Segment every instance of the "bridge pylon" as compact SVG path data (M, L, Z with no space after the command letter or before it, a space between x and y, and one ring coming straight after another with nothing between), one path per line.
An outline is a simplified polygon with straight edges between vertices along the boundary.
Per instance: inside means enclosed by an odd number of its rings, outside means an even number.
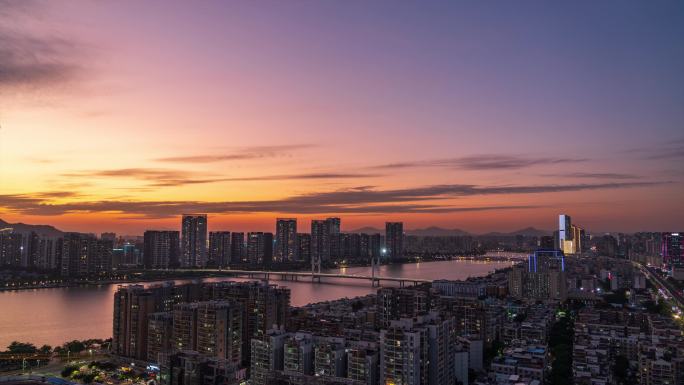
M312 281L316 280L320 283L321 265L321 259L320 255L312 255L311 260L311 267ZM317 273L320 276L316 276Z
M380 283L378 279L376 279L376 270L378 270L379 266L379 258L375 258L371 257L371 269L372 267L371 276L371 283L372 287L379 287Z

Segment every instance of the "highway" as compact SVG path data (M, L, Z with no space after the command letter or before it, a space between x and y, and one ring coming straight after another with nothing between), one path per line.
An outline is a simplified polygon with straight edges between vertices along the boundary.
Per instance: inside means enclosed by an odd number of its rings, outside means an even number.
M655 268L642 265L638 263L638 266L645 275L661 289L665 291L671 298L675 300L679 308L684 308L684 296L681 291L673 286L666 280L661 277L659 273Z

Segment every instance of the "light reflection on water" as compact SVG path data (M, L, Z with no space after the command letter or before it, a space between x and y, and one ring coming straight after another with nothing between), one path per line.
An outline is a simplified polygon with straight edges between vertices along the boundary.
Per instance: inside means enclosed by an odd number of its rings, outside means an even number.
M113 296L118 284L100 286L42 289L0 292L0 350L4 350L12 341L31 342L37 345L48 344L55 346L74 339L107 338L111 336ZM485 275L493 270L510 266L511 262L451 261L440 261L398 265L385 265L379 267L379 276L424 279L464 279L468 277ZM324 279L323 283L312 283L304 277L297 281L272 281L277 284L290 287L293 306L300 306L308 303L364 295L375 291L368 282L360 280ZM371 267L348 267L324 272L371 276ZM204 281L229 280L221 278L211 278Z

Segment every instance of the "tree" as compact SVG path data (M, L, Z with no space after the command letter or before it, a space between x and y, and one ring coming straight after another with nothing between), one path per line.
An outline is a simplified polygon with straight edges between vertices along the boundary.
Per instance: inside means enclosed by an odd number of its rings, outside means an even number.
M85 350L86 349L86 345L82 342L77 340L73 340L75 341L68 342L64 344L64 349L70 352L75 353L79 353Z
M12 353L23 354L28 354L35 353L37 352L37 348L33 344L29 343L23 343L15 341L13 341L8 347L8 352Z
M50 354L52 350L52 347L49 345L43 345L38 349L41 354Z

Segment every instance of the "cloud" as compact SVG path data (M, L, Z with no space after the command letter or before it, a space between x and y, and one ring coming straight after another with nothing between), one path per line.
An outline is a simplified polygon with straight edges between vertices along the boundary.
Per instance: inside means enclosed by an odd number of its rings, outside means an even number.
M325 179L350 179L376 177L381 175L377 174L361 173L332 173L328 172L295 174L273 175L246 177L221 177L209 174L199 173L183 170L159 168L125 168L121 169L83 171L63 174L61 175L66 177L89 178L116 178L141 180L147 182L150 187L167 187L197 184L204 184L224 182L258 181Z
M222 178L213 178L204 174L200 174L183 170L150 168L124 168L120 169L85 171L63 174L62 176L68 177L89 178L120 178L141 180L147 182L150 186L159 187L166 187L187 185L194 184L202 184L219 182L225 180Z
M311 144L295 144L291 145L261 146L252 146L239 149L232 153L214 154L208 154L165 157L154 159L157 161L162 162L185 163L211 163L238 160L247 160L265 158L271 158L285 156L289 155L293 151L302 150L310 148L315 146Z
M225 178L226 181L263 181L286 180L296 180L319 179L350 179L363 178L380 177L384 175L380 174L360 173L328 173L325 172L321 173L292 174L248 177Z
M374 169L424 168L433 167L465 169L466 170L505 170L518 169L547 164L575 163L588 161L588 159L582 158L564 158L542 157L529 157L514 155L489 155L483 154L464 157L438 159L419 161L393 163L374 166L370 167Z
M504 195L550 193L587 190L610 189L620 189L657 186L668 182L617 182L615 183L525 186L486 186L464 185L442 185L390 190L377 190L368 186L327 192L298 195L275 200L261 201L234 201L214 202L192 201L153 201L119 200L79 201L63 203L56 203L49 197L39 194L0 195L0 206L6 210L29 215L58 215L68 213L116 213L149 217L171 217L183 212L205 212L213 214L242 213L280 213L303 214L352 213L366 214L389 213L450 213L468 211L485 211L538 208L534 205L474 206L453 206L446 200L462 197L484 195Z
M39 25L33 13L40 11L36 2L10 1L0 1L0 50L0 89L10 89L20 87L38 89L54 85L67 83L76 79L83 69L78 63L82 62L83 56L83 47L72 40L63 38L54 33L37 33L33 31L27 31L21 24Z
M604 179L625 180L638 179L642 177L634 174L616 173L591 173L575 172L577 173L555 174L546 174L542 176L549 177L574 178L597 179Z
M639 148L632 148L622 152L633 154L638 154L639 159L652 160L679 160L684 159L684 138L675 138L668 141Z

